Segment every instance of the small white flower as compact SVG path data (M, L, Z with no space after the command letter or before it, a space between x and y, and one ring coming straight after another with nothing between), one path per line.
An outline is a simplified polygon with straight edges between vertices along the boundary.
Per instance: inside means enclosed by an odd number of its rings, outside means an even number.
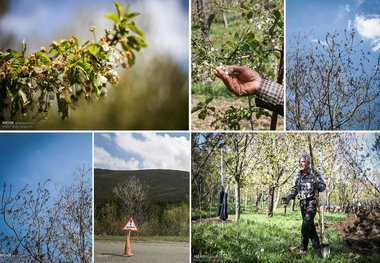
M103 50L107 52L107 50L108 52L110 48L108 44L103 44L105 45L102 45Z
M98 74L95 84L98 86L100 86L104 84L105 83L107 83L107 78L104 76L100 74Z
M263 253L264 252L264 248L263 247L260 251Z

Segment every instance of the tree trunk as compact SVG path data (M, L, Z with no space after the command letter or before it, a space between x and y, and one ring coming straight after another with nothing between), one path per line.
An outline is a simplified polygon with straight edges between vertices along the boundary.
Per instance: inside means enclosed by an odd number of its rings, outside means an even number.
M224 28L227 29L228 29L228 23L225 12L223 10L222 15L224 24Z
M240 187L239 182L240 181L236 180L235 187L235 221L238 221L240 217Z
M274 193L275 187L271 185L269 185L268 190L267 207L267 215L268 217L272 217L273 215L273 205Z
M263 204L264 200L263 196L264 192L263 194L263 187L264 187L262 184L261 195L261 209L263 209Z
M291 210L294 211L295 211L295 199L292 199L291 202Z
M280 199L281 191L281 185L278 189L278 192L277 197L275 201L274 210L276 210Z

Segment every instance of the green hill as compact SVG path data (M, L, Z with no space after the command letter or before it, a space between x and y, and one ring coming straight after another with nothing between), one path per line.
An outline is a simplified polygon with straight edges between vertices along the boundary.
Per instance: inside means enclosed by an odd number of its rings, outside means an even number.
M102 206L107 202L115 199L112 189L123 181L122 180L131 176L135 176L140 179L143 184L149 186L149 196L152 202L160 203L175 202L188 202L189 190L189 172L174 170L164 170L160 169L144 170L130 170L124 171L120 170L116 170L94 169L94 192L95 204L97 207Z

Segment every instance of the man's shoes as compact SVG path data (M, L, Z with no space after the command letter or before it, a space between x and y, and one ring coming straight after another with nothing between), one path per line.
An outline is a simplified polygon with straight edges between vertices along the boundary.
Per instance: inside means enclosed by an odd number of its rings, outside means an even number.
M307 251L301 249L297 254L300 256L306 255L307 253Z

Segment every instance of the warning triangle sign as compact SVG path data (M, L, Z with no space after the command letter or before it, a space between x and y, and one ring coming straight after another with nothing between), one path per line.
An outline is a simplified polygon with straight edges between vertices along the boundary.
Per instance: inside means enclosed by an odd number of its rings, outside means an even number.
M136 226L135 222L134 221L132 216L124 226L122 229L124 231L130 231L139 232L139 231Z

